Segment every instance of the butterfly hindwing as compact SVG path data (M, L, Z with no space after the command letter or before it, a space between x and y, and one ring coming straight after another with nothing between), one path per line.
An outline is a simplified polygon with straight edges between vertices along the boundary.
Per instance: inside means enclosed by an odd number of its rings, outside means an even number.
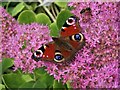
M43 60L50 61L61 62L66 60L71 56L72 52L64 48L59 47L58 45L53 42L51 42L49 43L44 45L35 52L34 53L32 56L32 58L36 60L36 61Z

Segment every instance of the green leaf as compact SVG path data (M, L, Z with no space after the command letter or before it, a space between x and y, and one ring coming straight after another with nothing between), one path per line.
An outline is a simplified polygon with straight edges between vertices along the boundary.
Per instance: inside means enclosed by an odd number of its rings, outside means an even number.
M0 62L0 76L2 73L2 62ZM0 77L1 79L1 75Z
M44 82L47 86L48 87L52 87L53 85L54 80L53 76L50 76L50 75L46 73L40 80L42 81L40 82Z
M1 2L0 5L1 6L3 7L7 5L8 2Z
M16 8L15 6L12 12L12 16L14 16L18 14L18 13L22 11L25 6L24 5L22 1L21 3L17 4Z
M7 11L11 16L12 14L13 7L9 7L8 9L7 7Z
M38 82L44 82L44 84L48 87L52 87L54 79L53 76L51 76L48 74L47 73L44 69L46 68L41 68L34 71L35 72L35 76L36 80L41 80Z
M47 88L47 86L44 81L43 83L40 78L39 81L38 79L34 85L34 88Z
M5 86L2 84L0 84L0 90L5 90Z
M25 49L27 47L26 43L27 43L25 39L22 47L22 49Z
M28 82L33 81L33 80L29 74L27 75L22 75L22 78L26 81L24 82Z
M66 86L67 84L67 88L71 88L73 87L70 85L70 81L67 81ZM70 90L71 90L72 89L70 89Z
M29 81L31 82L26 82L22 84L19 88L33 88L33 87L35 83L35 81Z
M2 84L0 84L0 90L5 90L5 86Z
M41 68L35 69L34 72L39 75L41 75L42 73L42 75L47 73L44 69L46 68L42 67Z
M32 10L33 12L33 10L32 6L27 4L28 3L24 3L25 7L24 10Z
M62 83L57 81L58 80L54 80L53 88L56 89L57 88L61 88L61 90L63 90L64 87L65 89L65 87Z
M27 82L20 86L20 88L47 88L46 84L43 82L42 83L40 79L36 81L33 81Z
M36 69L34 70L34 74L36 79L40 78L47 73L44 69L43 66L42 68Z
M33 12L37 7L37 2L33 2L31 4Z
M13 59L9 58L3 58L2 61L2 63L1 62L0 64L2 64L2 69L3 72L10 67L13 66L14 62Z
M73 14L71 14L69 10L65 10L61 11L57 18L57 25L58 29L61 29L67 19L71 16L73 16Z
M49 18L46 14L42 13L36 15L36 19L38 23L46 25L50 25L51 23L50 19Z
M55 0L55 4L59 6L60 7L64 7L65 8L66 7L68 2L67 1L69 0L64 0L64 2L61 2L61 0Z
M18 17L18 20L20 24L26 23L24 24L29 24L33 22L36 22L36 16L34 12L30 10L24 10L23 13L22 11Z
M10 88L17 88L23 84L24 82L25 84L25 81L22 77L22 75L14 73L9 73L11 74L7 74L3 75L4 83L6 85Z
M58 37L59 35L60 30L58 28L56 22L55 22L51 24L50 27L50 35L54 37Z

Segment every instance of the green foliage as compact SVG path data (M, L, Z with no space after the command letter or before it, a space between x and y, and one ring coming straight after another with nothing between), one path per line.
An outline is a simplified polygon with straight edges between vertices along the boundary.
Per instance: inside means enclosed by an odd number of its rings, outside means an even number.
M7 2L0 2L0 6L2 6L3 7L7 5Z
M13 66L14 62L13 63L13 59L7 58L3 58L2 61L2 63L1 62L0 65L2 64L2 73L3 72L10 67Z
M65 89L65 85L62 84L62 83L55 80L54 79L53 90L57 88L61 88L59 89L63 90L64 87Z
M33 81L27 82L20 86L20 88L46 88L47 87L45 83L43 82L40 81L42 80L36 80L38 81Z
M26 23L24 24L29 24L33 22L36 22L36 17L34 12L30 10L24 10L23 13L22 11L18 17L18 20L20 24Z
M3 75L4 81L4 82L7 86L9 88L17 88L23 84L24 82L25 84L25 80L23 79L21 74L13 73L9 73L11 74L5 74Z
M35 79L39 81L38 82L44 83L43 84L44 86L45 84L46 88L51 88L53 84L54 78L48 74L47 73L44 69L46 68L38 68L40 69L37 69L34 71L35 75Z
M0 90L5 90L5 86L2 84L0 84Z
M71 16L73 16L73 14L71 14L69 10L64 10L60 12L57 18L57 25L58 29L61 29L67 19Z
M12 13L13 7L9 7L7 10L7 13L8 11L11 15Z
M64 9L67 5L67 2L64 2L69 0L66 0L63 2L59 2L62 0L55 0L55 4L59 5L58 6L63 8L64 6Z
M22 77L24 81L25 79L25 82L29 82L34 80L33 79L30 75L31 74L23 74Z
M48 25L52 24L51 23L50 19L49 18L46 14L42 13L38 14L36 16L36 21L41 24Z
M60 31L57 26L56 22L55 22L51 24L50 27L50 35L54 37L58 37L59 35L59 31Z
M16 15L23 10L24 6L25 7L23 2L22 2L18 4L17 3L16 8L15 6L12 12L12 16L15 16Z

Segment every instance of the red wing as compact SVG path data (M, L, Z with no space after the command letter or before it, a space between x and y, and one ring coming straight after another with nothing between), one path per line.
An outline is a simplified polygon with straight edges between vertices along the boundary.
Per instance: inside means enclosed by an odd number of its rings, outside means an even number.
M55 46L54 42L50 42L50 43L43 45L37 50L33 53L32 58L37 61L42 60L47 60L52 61L53 59L54 58L56 45Z
M68 18L62 28L60 33L61 37L66 37L79 33L81 31L81 27L79 26L78 19L79 18L73 16L69 18Z
M61 37L67 37L80 32L80 29L78 25L76 24L68 27L64 27L64 31L62 28L61 34L60 32Z
M53 60L55 54L55 50L56 46L54 43L48 43L50 44L46 44L46 46L45 51L44 51L41 59L44 60L51 60L49 61Z
M50 61L62 62L63 61L68 60L72 53L71 51L67 50L62 47L60 47L53 42L46 44L39 48L32 56L33 59L37 61L41 60Z

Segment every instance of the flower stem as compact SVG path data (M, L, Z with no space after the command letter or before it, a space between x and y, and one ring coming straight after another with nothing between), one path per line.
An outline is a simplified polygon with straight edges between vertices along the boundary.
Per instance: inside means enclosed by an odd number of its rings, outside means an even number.
M59 13L59 12L56 6L54 4L54 8L57 16Z
M52 4L51 9L51 10L54 16L56 17L56 15Z
M48 8L45 7L47 6L43 6L44 9L48 14L53 21L55 21L55 18L54 17L48 9ZM41 3L43 2L41 0L37 0Z

